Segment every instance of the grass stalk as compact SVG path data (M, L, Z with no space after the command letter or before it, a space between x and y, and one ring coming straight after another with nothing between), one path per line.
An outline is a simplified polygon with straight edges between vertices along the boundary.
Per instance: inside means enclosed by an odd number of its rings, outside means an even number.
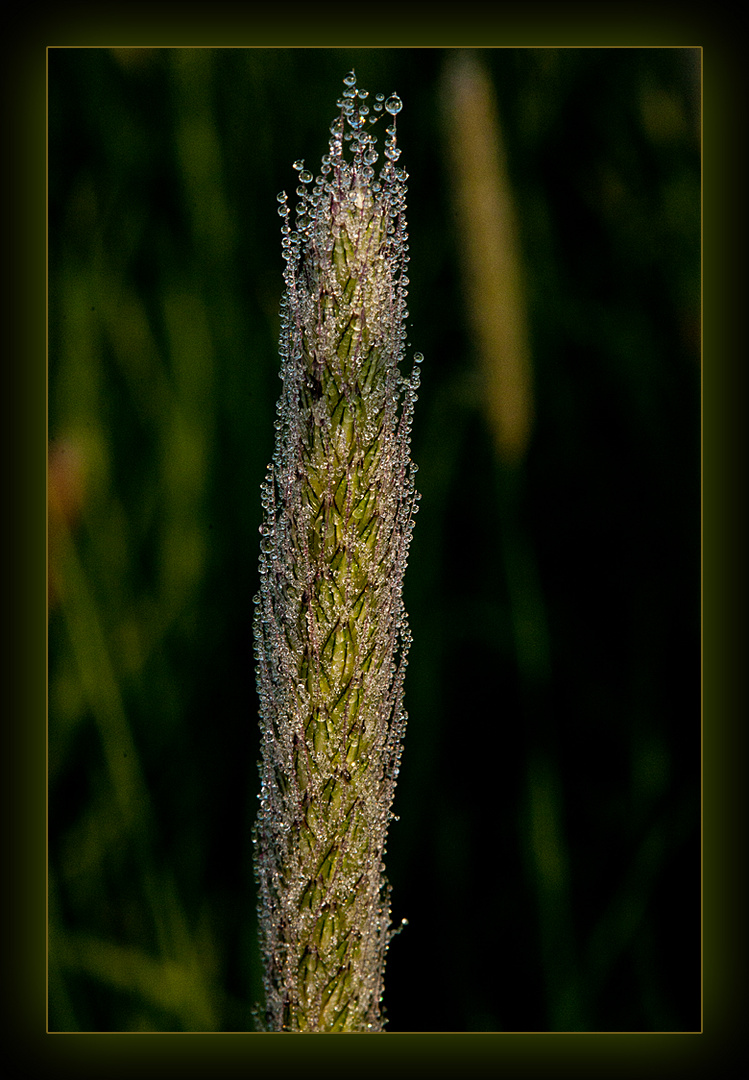
M256 601L255 633L261 724L261 795L255 842L261 941L265 964L265 1027L273 1031L362 1032L383 1030L383 969L392 931L383 857L406 720L403 687L410 637L401 589L417 502L410 451L410 430L418 380L418 366L405 378L398 368L405 355L408 245L405 216L406 171L397 164L396 118L401 99L379 95L369 108L352 72L346 78L328 148L316 181L299 160L298 202L293 224L286 193L279 194L285 279L280 347L283 388L277 411L275 452L262 489L260 588ZM385 121L384 165L375 173L378 151L371 125Z

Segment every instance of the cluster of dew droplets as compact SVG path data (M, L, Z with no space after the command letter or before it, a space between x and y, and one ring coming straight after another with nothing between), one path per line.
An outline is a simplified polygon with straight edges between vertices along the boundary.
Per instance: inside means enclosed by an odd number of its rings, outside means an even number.
M309 818L310 799L319 796L326 777L315 778L313 768L298 764L311 750L304 737L315 702L315 691L300 673L299 653L309 626L298 615L313 583L328 572L313 567L305 532L312 514L303 483L311 419L304 412L304 389L310 378L309 341L314 338L319 352L316 285L322 279L332 295L338 287L330 270L333 246L332 226L336 213L374 204L385 225L374 274L388 281L388 300L381 311L367 313L384 359L380 388L372 409L386 418L369 433L381 442L375 481L379 495L379 555L368 564L368 583L382 607L382 621L374 630L374 648L384 659L381 670L367 675L361 690L372 698L359 706L374 731L367 758L353 761L348 782L361 781L357 813L371 828L367 869L357 881L340 877L321 903L353 902L362 925L359 955L366 968L359 996L368 1000L365 1027L377 1031L385 954L392 934L382 862L406 719L401 700L411 632L402 600L402 583L419 495L414 482L416 467L410 460L410 432L422 355L415 353L413 372L405 378L398 370L406 349L408 234L406 228L406 172L398 163L396 117L402 106L398 95L377 95L370 109L353 71L345 77L339 115L331 125L329 147L316 180L301 159L293 163L298 176L294 220L285 191L278 195L286 289L282 303L280 347L284 385L277 411L275 453L262 488L264 520L261 527L260 578L255 626L262 736L261 789L257 847L261 932L274 969L265 977L269 1026L279 1026L295 1003L297 973L304 958L294 943L310 933L320 915L300 902L310 887L309 873L292 847ZM372 129L380 118L387 123L381 159ZM365 445L369 437L366 423L360 435ZM320 424L332 423L320 413Z
M397 144L396 116L402 109L402 101L395 92L387 98L381 93L376 96L371 111L367 103L368 91L357 88L353 70L344 79L344 90L337 103L341 111L330 127L329 152L323 156L320 173L316 180L301 158L292 165L298 174L297 199L293 221L287 193L283 191L278 194L278 211L282 219L282 252L286 263L285 280L292 291L298 266L306 245L312 242L324 242L329 238L316 236L316 226L327 223L330 200L337 198L342 190L359 186L381 199L391 219L388 229L392 243L389 255L393 262L394 280L405 274L408 248L405 227L405 203L407 172L396 164L401 152ZM384 162L378 176L375 169L379 156L376 138L371 128L386 115L391 123L386 129L383 151ZM344 148L350 152L350 160L344 157Z

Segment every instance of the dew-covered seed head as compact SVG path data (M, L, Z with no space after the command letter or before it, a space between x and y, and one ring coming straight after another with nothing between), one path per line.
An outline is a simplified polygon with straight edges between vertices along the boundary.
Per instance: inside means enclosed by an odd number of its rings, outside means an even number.
M261 934L265 958L268 1026L296 1030L380 1030L383 962L390 937L388 891L381 866L405 724L403 689L410 635L401 592L417 501L409 433L419 378L417 368L404 377L408 247L405 215L406 171L394 165L399 155L394 120L386 132L381 169L374 133L363 125L383 110L393 117L403 107L397 95L377 95L371 113L353 71L347 75L320 174L315 183L302 158L293 163L300 184L293 228L286 193L278 195L285 283L280 336L282 392L277 411L275 450L262 490L263 514L255 633L262 736L261 793L256 842Z

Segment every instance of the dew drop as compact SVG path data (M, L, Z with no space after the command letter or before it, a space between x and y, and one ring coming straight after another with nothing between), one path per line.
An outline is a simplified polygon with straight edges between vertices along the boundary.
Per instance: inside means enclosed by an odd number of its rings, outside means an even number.
M351 87L356 84L356 76L354 71L352 68L351 72L344 77L343 81L346 86Z
M397 94L392 94L385 103L386 110L393 115L397 114L402 108L402 102Z
M419 364L423 362L424 358L423 354L420 352L415 352L413 358L415 363Z

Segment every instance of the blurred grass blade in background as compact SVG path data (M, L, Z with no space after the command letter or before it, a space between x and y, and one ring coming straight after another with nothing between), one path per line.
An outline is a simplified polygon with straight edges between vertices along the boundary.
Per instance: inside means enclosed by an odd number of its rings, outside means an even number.
M443 107L452 175L454 202L457 210L464 285L464 296L483 378L487 415L500 459L511 465L521 461L527 448L533 418L532 377L520 256L513 200L508 176L494 90L488 72L475 52L457 51L445 63L442 85Z

